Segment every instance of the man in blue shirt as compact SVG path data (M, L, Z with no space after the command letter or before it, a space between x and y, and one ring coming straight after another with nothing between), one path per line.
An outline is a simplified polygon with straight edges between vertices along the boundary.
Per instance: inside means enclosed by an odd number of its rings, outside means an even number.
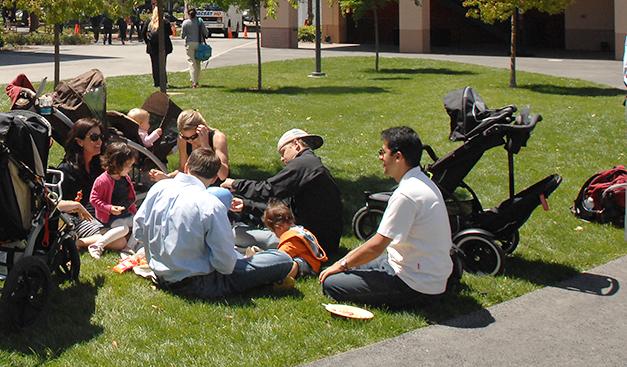
M154 272L161 287L174 293L185 297L207 299L219 298L283 280L288 274L293 263L289 256L277 250L264 251L245 259L234 250L234 238L227 215L227 208L213 195L206 190L216 179L221 164L220 160L211 149L202 148L193 151L185 166L184 174L180 174L170 180L161 180L151 188L134 219L133 233L136 239L144 245L149 266Z

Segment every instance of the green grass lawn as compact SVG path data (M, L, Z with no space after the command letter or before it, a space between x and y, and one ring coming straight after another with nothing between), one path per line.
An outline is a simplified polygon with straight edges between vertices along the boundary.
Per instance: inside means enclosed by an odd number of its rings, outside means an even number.
M110 252L97 262L84 252L80 282L55 288L48 308L38 324L18 334L0 334L0 366L73 365L218 366L245 365L282 366L300 364L371 343L511 299L626 254L621 228L581 222L568 211L582 183L596 171L625 163L625 123L623 119L623 91L589 82L518 72L519 89L507 88L508 71L448 62L383 58L380 73L372 73L373 58L330 58L324 60L325 79L308 79L314 61L300 60L264 64L264 84L267 89L260 93L249 90L257 84L255 65L203 70L200 89L174 88L172 99L182 108L198 108L212 126L227 133L233 177L265 178L281 168L275 146L278 138L286 129L298 127L325 137L325 143L318 153L337 179L343 194L345 231L341 246L347 250L359 244L349 229L352 214L363 205L362 191L387 189L394 183L383 175L377 155L380 131L390 126L409 125L441 155L454 149L458 143L448 142L449 122L441 98L450 90L473 85L491 108L513 103L520 107L529 105L544 117L532 134L527 146L516 156L517 192L554 172L565 179L550 199L551 211L545 212L539 207L521 230L521 245L507 261L504 276L482 277L464 274L462 292L437 304L400 312L370 307L376 317L366 323L333 318L320 305L330 301L322 295L317 279L298 280L295 291L279 294L264 290L219 302L193 302L164 293L133 274L118 275L110 270L118 256ZM485 208L496 205L508 196L506 152L500 147L488 151L466 180L476 190ZM153 90L150 75L108 78L108 108L125 112L140 105ZM170 74L170 84L189 86L187 73ZM57 163L62 151L55 145L50 163ZM7 98L0 101L0 111L8 110Z

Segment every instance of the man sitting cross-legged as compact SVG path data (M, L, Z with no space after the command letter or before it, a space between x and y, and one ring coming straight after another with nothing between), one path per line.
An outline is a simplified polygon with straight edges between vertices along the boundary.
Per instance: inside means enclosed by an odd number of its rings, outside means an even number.
M400 183L390 199L376 234L360 246L350 252L342 259L323 271L319 277L324 293L338 301L350 301L367 304L397 307L429 302L446 291L449 278L456 280L452 273L452 261L450 255L452 245L451 232L444 200L438 188L419 167L423 145L415 131L408 127L398 127L382 131L383 146L378 152L385 174Z
M174 179L160 181L151 188L135 216L133 232L136 239L144 244L148 264L157 277L160 287L179 295L192 298L211 299L219 298L283 280L291 270L293 260L287 255L277 250L270 250L261 252L245 259L234 250L234 238L227 215L227 208L213 195L206 190L216 179L221 162L212 149L200 148L193 151L185 166L184 173L178 174Z

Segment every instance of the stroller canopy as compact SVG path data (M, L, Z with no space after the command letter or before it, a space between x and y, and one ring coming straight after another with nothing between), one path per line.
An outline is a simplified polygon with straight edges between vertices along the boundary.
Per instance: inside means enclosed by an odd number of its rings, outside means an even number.
M470 136L472 131L480 124L482 120L490 115L490 112L479 94L470 87L466 87L451 92L444 97L444 102L445 108L450 118L450 134L449 139L453 141L467 140Z
M49 118L53 128L53 138L59 143L64 146L66 137L72 126L67 119L73 123L81 118L92 117L98 119L106 127L106 120L105 116L106 106L106 91L105 80L101 72L95 68L68 81L59 83L55 89L53 97L53 104L59 113L55 113Z
M42 186L48 162L48 153L50 133L50 125L45 118L30 111L17 111L0 114L0 204L0 218L0 241L23 238L30 228L32 215L35 203L32 190L39 184Z

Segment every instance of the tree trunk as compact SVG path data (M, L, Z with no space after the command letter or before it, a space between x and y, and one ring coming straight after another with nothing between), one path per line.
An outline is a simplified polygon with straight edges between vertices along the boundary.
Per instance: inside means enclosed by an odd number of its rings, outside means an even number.
M511 38L510 61L510 76L509 87L513 88L517 88L516 77L516 53L517 17L518 10L516 9L512 15L511 20Z
M165 29L163 9L163 0L158 0L157 3L159 20L158 33L159 51L158 55L159 61L159 86L162 93L167 93L167 83L166 64L166 60L165 39L166 31L171 31Z
M373 8L374 21L375 43L375 71L378 72L379 70L379 38L378 19L378 15L376 3Z
M258 80L257 90L260 91L262 90L262 76L261 53L261 47L260 43L261 33L261 28L259 22L260 15L261 5L259 0L256 3L256 8L254 11L255 21L255 25L257 32L256 47L257 45L257 62Z
M305 25L311 26L313 21L313 0L307 0L307 16L306 21L307 19L307 24Z
M53 26L54 30L54 84L55 88L59 83L60 79L60 39L61 25L57 25L59 24Z

